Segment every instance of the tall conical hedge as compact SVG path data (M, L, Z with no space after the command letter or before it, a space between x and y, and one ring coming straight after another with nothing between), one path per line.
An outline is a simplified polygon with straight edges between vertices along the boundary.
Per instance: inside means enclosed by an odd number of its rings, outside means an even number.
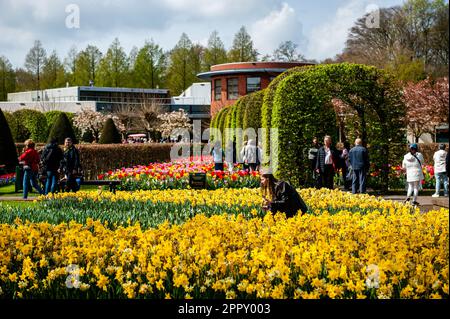
M48 138L48 142L50 142L53 138L57 138L58 144L64 144L64 140L68 137L72 138L73 144L77 143L77 142L73 128L66 114L64 113L60 113L56 121L53 125L50 131L49 137Z
M4 115L0 108L0 165L5 165L6 170L9 172L13 172L16 165L18 165L18 158L16 147L12 136L11 131Z
M121 143L121 136L116 127L113 120L110 117L105 123L104 127L103 128L99 142L101 144L114 144Z

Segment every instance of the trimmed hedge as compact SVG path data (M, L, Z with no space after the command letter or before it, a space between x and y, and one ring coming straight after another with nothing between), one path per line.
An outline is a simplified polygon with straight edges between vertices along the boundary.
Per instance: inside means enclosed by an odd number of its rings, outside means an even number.
M45 115L41 112L35 110L27 109L23 109L14 112L13 115L17 120L20 124L18 126L23 125L24 129L20 127L20 130L23 130L24 135L20 136L20 138L25 138L23 141L29 138L36 142L45 142L47 138L48 127L47 122Z
M261 90L251 94L247 100L245 100L244 112L243 121L243 131L249 128L253 128L258 135L258 129L261 128L261 111L264 95L267 90Z
M224 130L225 126L225 121L228 113L230 109L228 108L230 107L226 107L220 112L222 113L220 117L219 125L218 129L220 130L222 139L222 144L226 143L225 142Z
M58 144L64 144L65 137L66 138L71 138L74 144L76 144L77 140L72 126L67 116L64 112L61 112L58 116L51 129L47 140L49 143L53 138L57 138Z
M76 146L80 153L81 164L85 173L85 177L89 179L95 179L100 174L106 171L124 167L131 167L135 165L145 165L154 162L161 162L170 161L170 150L173 144L165 143L160 144L156 143L154 144L109 144L101 145L95 144L91 145L87 144L81 144Z
M225 141L224 145L228 145L228 142L231 141L235 138L234 130L228 130L227 132L227 129L233 129L232 122L232 118L235 111L236 107L235 105L232 105L228 107L229 109L227 113L225 118L224 129L225 130L224 135L224 141Z
M307 71L299 73L294 73L282 80L277 89L273 104L272 123L271 127L278 128L278 162L273 164L278 164L277 176L288 181L296 186L303 185L310 173L308 166L308 158L305 150L314 136L322 137L328 134L332 136L334 141L336 141L336 114L330 104L331 96L327 89L327 79L322 72L317 72L314 68L314 71Z
M271 81L269 85L265 90L265 92L261 109L261 127L266 129L266 133L263 139L263 149L265 154L268 154L270 149L270 130L272 122L272 116L273 102L276 92L278 86L282 80L294 73L302 72L303 71L311 68L314 66L304 66L302 67L295 67L287 70L281 74Z
M336 115L331 105L332 98L339 98L358 114L354 119L358 124L350 135L359 136L368 144L372 162L376 168L382 169L382 190L388 190L388 178L389 168L387 164L397 160L389 151L392 144L404 144L404 121L405 107L401 98L401 91L393 78L386 72L370 66L346 63L338 64L322 65L307 69L302 72L292 74L281 81L276 90L272 112L271 127L278 128L279 132L278 145L279 149L278 176L288 180L296 186L304 184L308 172L307 149L314 135L322 139L325 134L331 135L335 143L337 134Z
M100 145L101 144L117 144L121 143L122 138L116 127L112 118L108 118L106 121L104 126L102 130L101 136L99 140Z
M18 166L18 155L15 146L13 138L9 126L2 110L0 108L0 165L5 165L6 172L13 172L17 164Z

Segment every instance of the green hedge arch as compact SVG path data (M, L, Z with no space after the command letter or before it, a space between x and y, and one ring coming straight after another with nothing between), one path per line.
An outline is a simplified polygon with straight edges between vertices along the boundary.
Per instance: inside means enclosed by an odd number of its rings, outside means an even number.
M295 73L301 72L308 69L312 68L314 66L303 66L301 67L295 67L287 70L281 74L271 81L269 85L265 90L261 111L261 127L266 129L265 133L262 140L263 148L266 152L267 155L270 148L270 133L272 114L273 103L276 92L277 86L281 83L283 79Z
M280 81L274 95L271 120L271 128L278 128L278 170L276 176L288 180L296 186L303 185L308 172L307 150L312 138L317 135L320 139L327 134L332 136L335 143L337 138L336 114L331 103L332 98L338 98L348 105L353 112L357 125L353 125L351 135L361 137L368 146L374 166L382 169L383 179L382 190L387 190L388 180L388 164L390 160L389 145L403 142L404 136L404 120L405 108L401 98L401 91L394 78L385 71L366 65L344 63L340 64L321 65L304 69L300 72L294 72Z
M258 129L261 128L261 111L263 100L266 90L260 90L249 95L249 98L245 100L244 112L243 121L243 127L242 127L244 131L249 128L253 128L258 135Z

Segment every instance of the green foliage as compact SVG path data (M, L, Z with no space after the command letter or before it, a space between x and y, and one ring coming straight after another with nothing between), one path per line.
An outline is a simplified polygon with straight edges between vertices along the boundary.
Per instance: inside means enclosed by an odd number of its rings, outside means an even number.
M417 82L426 79L427 75L425 71L425 65L422 60L416 59L411 60L409 56L401 55L395 61L386 67L386 70L390 71L394 75L397 80L406 82L410 81Z
M106 54L100 62L98 73L99 79L99 86L116 87L120 87L125 86L128 82L128 73L129 63L128 58L125 52L118 39L116 38L111 45L108 50Z
M262 141L264 153L268 155L270 148L270 129L272 124L271 120L272 116L273 101L275 96L276 90L281 81L293 73L300 72L307 69L312 67L308 66L306 67L297 67L289 69L278 76L273 80L265 90L262 106L261 113L261 127L266 129L266 131Z
M308 165L307 148L314 136L335 135L336 129L336 115L333 109L330 105L331 95L327 89L328 83L326 76L320 69L312 69L315 71L307 71L299 73L294 73L282 80L277 89L274 100L272 118L272 127L278 128L278 139L277 143L279 147L277 176L288 181L296 186L303 184L306 179L306 174L309 174Z
M113 120L110 118L108 118L103 128L99 142L101 144L116 144L121 143L121 136L116 127Z
M243 125L243 129L244 131L249 128L253 128L258 135L258 129L261 128L261 111L264 95L267 90L260 90L249 95L249 99L246 99L246 104L244 108Z
M230 129L232 129L232 118L235 108L236 108L235 105L232 105L227 108L229 109L225 117L224 130L225 130L224 135L224 145L227 145L228 141L232 141L234 137L234 132Z
M74 131L70 122L67 116L64 112L61 112L51 128L50 133L48 137L48 142L52 140L53 138L57 138L58 144L64 144L64 140L68 137L72 138L74 144L78 142L77 141Z
M224 107L222 114L220 118L219 127L218 127L221 133L222 138L222 142L224 145L225 141L225 123L227 116L228 112L229 114L230 109L231 108L227 107L225 109Z
M166 56L164 53L162 48L152 40L151 42L146 42L144 46L139 51L137 55L133 70L133 81L136 87L149 88L164 87L164 72L166 64Z
M217 114L216 112L215 119L215 127L213 127L219 131L220 131L220 127L221 119L224 114L225 108L222 108ZM217 137L218 139L218 136L214 136L214 141ZM220 136L220 139L222 139L222 136ZM221 131L220 133L222 133Z
M170 64L167 73L167 85L172 95L178 95L189 87L193 83L197 81L195 61L197 61L196 54L196 46L194 46L188 36L184 32L179 41L170 54Z
M48 128L47 125L47 121L43 113L35 110L27 109L23 109L16 111L12 114L14 118L11 131L16 142L22 142L29 138L33 139L36 142L45 142L46 140Z
M0 165L5 165L6 170L9 172L14 172L15 167L18 163L16 147L7 121L1 109L0 110Z
M308 171L307 148L314 135L320 138L327 134L332 136L336 142L336 114L330 103L332 98L337 98L343 101L357 115L352 117L357 124L350 127L349 136L358 136L368 143L371 160L374 166L382 169L383 178L383 188L387 189L388 177L388 165L390 158L389 145L402 142L404 133L404 126L403 120L405 109L401 99L401 91L394 80L386 72L371 66L344 63L340 64L323 65L306 69L302 72L292 74L281 81L276 89L272 112L271 127L278 128L278 176L289 181L295 185L302 185Z
M4 115L9 126L14 141L17 142L21 142L25 141L28 137L29 133L23 124L18 119L13 113L8 112L4 112Z

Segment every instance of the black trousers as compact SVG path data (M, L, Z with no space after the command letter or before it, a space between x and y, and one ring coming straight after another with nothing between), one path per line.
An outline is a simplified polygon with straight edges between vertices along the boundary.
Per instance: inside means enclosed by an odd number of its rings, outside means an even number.
M320 173L319 180L319 188L325 188L332 189L334 188L334 184L333 180L334 176L334 170L333 165L329 164L330 165L325 165L325 171Z

